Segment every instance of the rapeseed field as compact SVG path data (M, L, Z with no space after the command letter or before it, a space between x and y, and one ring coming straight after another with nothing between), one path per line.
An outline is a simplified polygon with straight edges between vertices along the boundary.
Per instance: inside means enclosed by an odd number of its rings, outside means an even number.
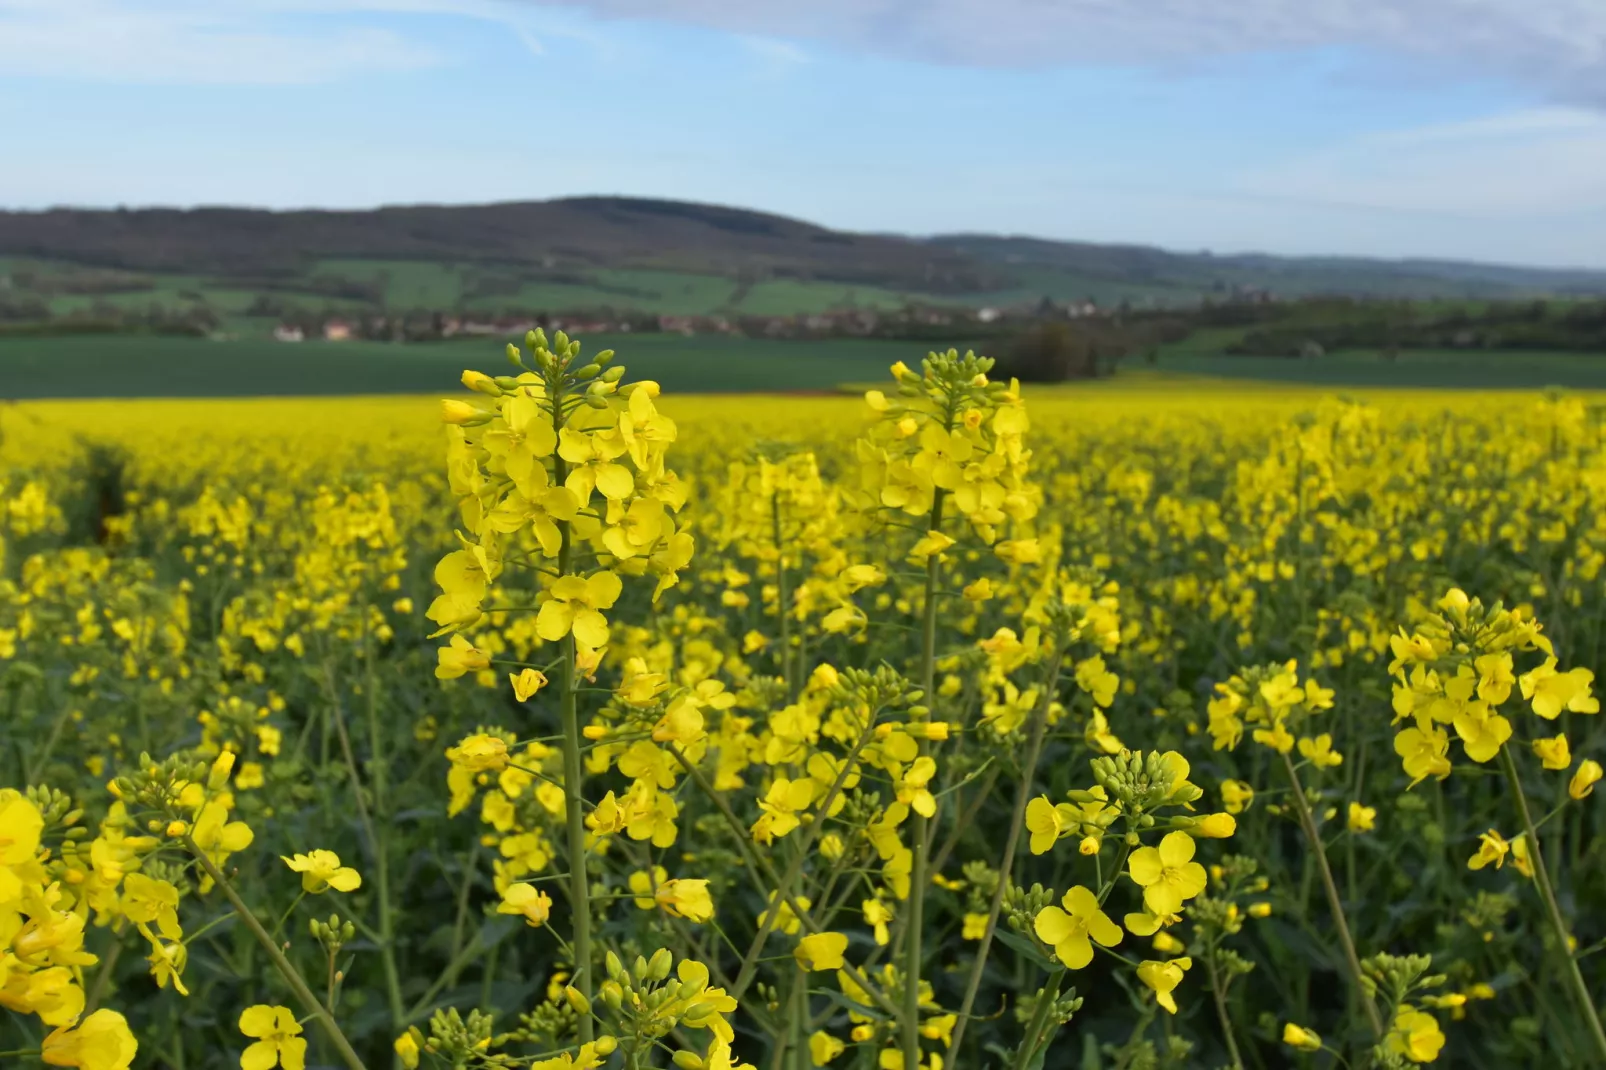
M675 397L563 337L532 334L507 368L470 370L446 398L32 402L0 409L0 1066L623 1070L1268 1067L1606 1067L1606 860L1597 783L1606 742L1593 685L1606 625L1606 462L1599 405L1586 395L1229 389L1205 381L1022 390L973 354L936 354L861 397Z

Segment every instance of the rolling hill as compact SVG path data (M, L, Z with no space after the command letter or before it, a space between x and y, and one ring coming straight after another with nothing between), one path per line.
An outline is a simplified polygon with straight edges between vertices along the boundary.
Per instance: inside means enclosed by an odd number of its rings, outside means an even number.
M643 315L795 316L835 308L887 309L905 304L1005 306L1042 299L1180 307L1247 291L1290 297L1320 294L1421 299L1483 300L1606 294L1606 271L1554 270L1442 261L1181 253L1157 248L971 234L916 237L841 232L783 216L722 206L617 197L580 198L462 206L394 206L362 211L276 211L222 207L0 212L0 324L139 311L205 312L207 319L247 333L261 333L279 317L296 313L361 314L388 311L568 312L605 309Z
M962 252L931 243L834 231L777 215L692 203L624 198L590 197L548 201L459 206L396 206L364 211L272 211L236 208L105 210L61 209L0 213L0 255L50 259L139 272L244 276L297 274L330 259L443 262L518 267L537 274L599 268L667 269L685 273L825 280L939 292L968 292L987 287L989 265Z

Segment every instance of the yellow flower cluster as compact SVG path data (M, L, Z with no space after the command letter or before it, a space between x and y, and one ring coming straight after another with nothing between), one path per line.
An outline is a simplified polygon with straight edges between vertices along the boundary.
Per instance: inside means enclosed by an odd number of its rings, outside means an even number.
M139 1059L220 1062L214 1020L239 1024L227 1059L247 1067L673 1067L1058 1065L1083 1058L1081 1036L1122 1037L1104 1061L1124 1065L1280 1065L1290 1049L1353 1065L1597 1063L1602 891L1591 852L1601 770L1593 673L1606 605L1606 460L1597 412L1579 398L1400 394L1337 401L1298 391L1104 385L1065 392L995 381L985 357L938 352L859 398L671 398L561 335L532 334L504 376L468 372L440 427L416 398L27 406L36 431L0 442L0 706L11 728L0 763L0 1060L117 1070ZM1319 995L1335 968L1350 993Z

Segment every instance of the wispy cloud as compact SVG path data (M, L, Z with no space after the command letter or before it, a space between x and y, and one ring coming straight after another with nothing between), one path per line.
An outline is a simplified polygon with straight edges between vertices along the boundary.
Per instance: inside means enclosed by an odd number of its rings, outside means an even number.
M1391 54L1404 63L1451 72L1510 78L1578 102L1606 105L1606 5L1597 0L1288 0L929 0L523 0L529 4L582 9L603 17L687 22L740 33L819 41L855 50L948 64L1010 67L1092 62L1168 66L1204 58L1264 51L1350 46Z
M606 58L612 45L584 13L504 0L177 0L0 0L0 74L108 82L172 84L301 84L438 66L457 59L436 47L423 32L383 16L447 16L501 25L535 55L547 54L551 38L587 46Z
M135 6L110 0L0 0L0 69L10 75L69 77L77 80L160 83L249 83L286 84L318 82L350 74L414 69L435 64L442 58L428 47L383 27L286 25L245 4L240 11L222 5L175 0Z
M1470 121L1378 132L1339 143L1245 177L1241 189L1255 195L1370 208L1432 214L1454 214L1476 219L1540 217L1606 209L1606 117L1586 109L1557 107L1518 111Z
M775 38L742 34L737 37L742 46L761 63L766 73L775 76L785 75L810 62L811 58L807 51L796 43Z

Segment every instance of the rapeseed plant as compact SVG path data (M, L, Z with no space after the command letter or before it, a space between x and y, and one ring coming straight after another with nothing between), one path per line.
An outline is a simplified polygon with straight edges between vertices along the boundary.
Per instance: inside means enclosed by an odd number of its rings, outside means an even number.
M471 371L435 419L414 399L29 404L37 432L0 446L0 1007L0 1054L22 1066L665 1068L1216 1066L1600 1065L1600 745L1594 678L1606 617L1606 454L1579 398L1384 394L1369 402L1286 391L1020 391L974 354L937 353L863 399L671 399L564 336L532 332L504 376ZM122 510L87 531L80 473L90 453L121 468Z

